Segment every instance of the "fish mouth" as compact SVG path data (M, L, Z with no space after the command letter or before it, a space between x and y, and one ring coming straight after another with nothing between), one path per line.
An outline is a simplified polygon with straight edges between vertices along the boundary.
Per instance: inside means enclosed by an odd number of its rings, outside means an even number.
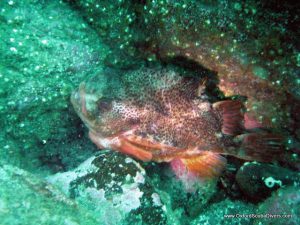
M71 95L71 102L73 106L78 114L82 114L83 116L87 116L86 102L85 91L85 83L81 83L78 89L78 90L73 91L73 93Z
M91 116L88 112L87 107L86 100L85 83L81 83L78 89L78 90L73 91L73 92L71 95L71 102L76 112L87 127L92 131L95 124L95 119L92 119Z
M79 113L80 107L79 108L80 103L80 96L77 90L76 90L72 92L70 98L71 103L72 103L73 107L77 113L78 111Z

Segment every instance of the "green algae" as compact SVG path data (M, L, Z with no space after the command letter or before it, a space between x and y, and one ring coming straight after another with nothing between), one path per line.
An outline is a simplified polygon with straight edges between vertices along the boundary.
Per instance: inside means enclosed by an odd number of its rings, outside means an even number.
M267 98L254 104L258 112L271 118L271 123L275 126L282 126L284 134L288 136L292 143L287 148L295 157L282 164L288 168L294 168L299 160L298 153L293 151L299 147L300 132L299 125L299 107L295 101L300 99L299 52L297 48L298 26L297 7L285 1L278 5L273 1L256 2L252 1L171 1L167 0L139 1L72 0L60 1L51 1L25 0L21 1L5 0L0 3L0 161L4 165L0 167L0 215L2 224L114 224L249 224L253 223L260 224L261 220L245 218L233 219L223 219L226 214L247 214L269 212L273 203L279 200L283 202L287 212L294 214L292 222L299 223L298 215L299 203L292 200L299 198L298 189L294 187L280 189L267 201L259 204L259 211L242 199L236 201L215 193L223 193L223 181L218 183L217 189L203 187L197 194L189 196L182 191L183 187L170 178L161 175L163 170L148 168L152 174L147 174L147 181L141 190L148 195L139 202L144 206L138 208L122 221L122 216L114 211L111 201L124 191L117 184L109 188L104 185L110 183L110 174L117 170L119 175L115 179L116 183L123 182L123 178L135 171L123 170L117 167L124 158L109 159L110 163L99 161L96 166L104 165L102 173L85 176L73 183L75 199L64 195L43 180L23 170L25 169L42 177L57 172L70 171L91 156L96 149L89 141L85 129L73 110L69 101L70 94L81 82L99 73L107 66L122 69L134 68L142 64L152 62L164 63L174 57L188 57L188 51L194 43L194 49L210 47L211 59L222 62L228 55L239 62L261 80L271 83L281 94L288 92L289 101L280 104ZM96 208L94 203L90 201L90 192L84 192L93 176L107 192L102 205ZM286 222L286 220L263 220L265 224ZM104 208L107 214L97 214ZM157 207L153 207L153 199L156 199ZM135 184L130 178L127 183ZM269 91L261 88L263 94ZM110 168L109 172L103 173Z
M254 218L248 217L243 217L243 215L247 215L254 214L255 212L255 206L251 204L249 204L239 201L233 201L229 199L225 199L224 201L217 203L213 204L207 208L205 212L204 212L197 218L192 221L191 225L206 224L219 224L228 225L232 224L236 225L241 224L251 224L254 222Z
M0 65L1 96L0 100L1 110L0 114L2 127L4 127L0 146L1 150L1 159L9 161L14 154L23 154L15 164L32 169L39 165L38 158L47 151L54 155L59 153L58 149L49 147L49 143L64 143L74 136L78 136L76 121L77 119L70 105L69 98L71 92L79 83L82 79L97 72L105 54L105 47L99 41L97 36L80 17L76 12L71 10L67 4L57 1L52 1L47 4L37 1L11 1L10 5L7 0L0 3L1 39L0 50L1 54Z
M76 225L85 224L94 225L98 224L95 216L84 208L79 206L73 201L69 199L57 189L43 180L19 168L8 165L0 165L0 210L1 224L6 224L15 225L22 224L26 225L39 224L51 225L50 224L64 225L69 224Z
M256 66L253 68L253 72L254 74L262 79L268 79L269 77L269 72L265 69L262 67Z

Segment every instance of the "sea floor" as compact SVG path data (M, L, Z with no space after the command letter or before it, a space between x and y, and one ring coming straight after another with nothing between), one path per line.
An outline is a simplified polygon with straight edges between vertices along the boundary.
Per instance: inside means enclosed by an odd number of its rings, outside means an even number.
M230 1L222 0L210 1L166 0L154 1L58 0L0 0L0 225L33 225L37 224L76 225L121 225L132 224L150 225L255 224L300 224L300 80L299 25L300 5L291 1ZM175 68L184 77L200 77L205 85L204 96L209 103L225 100L238 100L244 103L245 125L247 132L275 133L282 137L281 152L270 153L264 145L277 149L276 143L255 141L249 144L255 153L245 161L248 152L240 152L240 157L226 156L227 164L221 175L210 179L199 179L191 189L189 181L179 179L172 170L168 163L144 162L119 152L107 149L99 150L89 138L88 129L71 104L70 95L83 83L94 93L104 86L110 95L117 96L128 87L122 83L114 82L113 76L120 76L130 71L139 71L140 68ZM148 74L139 81L146 84Z

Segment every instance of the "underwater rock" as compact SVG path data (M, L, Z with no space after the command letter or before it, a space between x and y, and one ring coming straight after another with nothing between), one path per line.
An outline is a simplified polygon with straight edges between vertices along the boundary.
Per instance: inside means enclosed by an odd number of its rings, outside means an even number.
M80 134L80 123L70 106L69 98L71 90L81 82L84 78L97 72L106 53L106 48L99 40L98 36L78 14L62 1L39 1L25 0L23 1L0 1L0 31L1 35L0 56L0 122L3 132L0 136L0 159L33 171L40 163L39 157L47 155L55 155L75 149L63 146L72 140L77 139ZM50 144L59 143L59 148Z
M138 50L137 46L142 45L149 38L146 33L142 28L143 21L141 18L143 11L144 1L111 1L95 0L87 2L86 0L66 0L73 9L78 11L79 13L85 20L97 33L99 37L109 48L109 50L104 62L108 67L123 68L131 68L141 63L144 57L144 53Z
M165 164L150 163L145 167L147 174L150 178L152 183L156 188L156 190L159 194L163 203L165 204L168 216L168 222L173 222L170 224L189 224L191 220L199 216L200 214L205 213L206 209L216 197L218 193L217 184L216 180L200 180L196 183L190 183L179 179L174 173L171 169L169 165Z
M253 205L252 204L248 204L240 201L232 201L228 199L223 200L223 201L213 204L206 208L204 212L191 222L190 225L209 224L235 225L242 224L252 224L254 220L253 218L249 217L244 217L244 215L250 215L254 213L255 213L255 209Z
M242 3L227 1L183 1L174 3L166 0L140 1L119 1L112 3L108 1L95 0L88 3L82 0L68 1L70 5L80 12L101 37L105 41L110 45L110 52L108 61L110 66L131 67L141 62L137 59L143 59L149 62L155 61L170 62L183 65L182 59L188 59L218 74L216 84L228 99L232 95L242 96L247 99L246 104L247 115L245 123L249 129L261 126L278 129L282 132L287 132L299 140L299 136L293 130L299 129L299 124L294 123L298 118L293 115L291 106L296 102L300 103L299 54L297 39L299 33L296 27L299 22L298 11L294 4L286 3L280 4L280 10L274 0L269 3L263 2L247 1ZM294 103L290 100L292 95Z
M195 61L204 67L218 73L219 81L218 86L226 96L239 95L247 97L246 105L249 117L270 127L289 127L289 114L285 113L290 110L288 99L286 93L296 96L299 102L300 92L300 81L298 76L299 72L297 67L298 61L297 38L298 32L295 27L299 18L296 13L293 14L283 9L277 12L272 11L272 7L268 8L263 8L264 3L251 1L243 3L237 3L229 1L194 1L175 3L166 1L150 1L143 9L143 17L146 29L150 35L150 47L142 49L154 54L157 58L167 60L182 57Z
M212 2L200 1L179 2L175 3L164 0L145 2L137 20L143 24L149 35L144 44L138 46L146 55L149 60L158 59L164 61L176 61L180 64L182 57L196 62L204 67L217 73L219 78L218 87L224 92L225 96L239 95L247 97L246 106L250 120L261 123L265 126L279 128L288 128L296 118L290 115L290 94L298 103L300 98L299 61L299 54L297 38L300 34L295 27L299 22L299 18L296 13L291 10L295 5L284 4L281 9L275 12L273 8L277 5L274 1L271 6L265 7L265 3L249 1L242 3L238 3L227 1L216 1Z
M256 213L262 217L255 219L254 225L259 225L263 224L270 225L282 225L280 224L293 225L300 224L300 198L299 185L289 186L280 188L280 189L273 193L271 197L266 200L262 203L260 205Z
M74 170L63 173L59 173L47 178L49 182L58 186L69 196L81 204L84 205L94 212L96 217L105 224L122 224L126 223L137 224L141 223L146 224L167 224L167 219L165 212L165 206L163 205L159 196L147 180L148 179L144 170L139 163L132 159L112 151L101 151L98 155L91 157Z
M271 193L281 187L288 185L300 185L300 175L296 172L294 172L288 169L274 165L255 162L247 162L240 168L236 175L236 180L243 193L251 199L255 201L261 200L271 195Z
M9 165L0 165L0 212L1 224L5 225L34 224L42 224L73 225L88 224L95 225L99 224L92 213L75 203L75 201L71 200L55 187L41 179L19 168Z

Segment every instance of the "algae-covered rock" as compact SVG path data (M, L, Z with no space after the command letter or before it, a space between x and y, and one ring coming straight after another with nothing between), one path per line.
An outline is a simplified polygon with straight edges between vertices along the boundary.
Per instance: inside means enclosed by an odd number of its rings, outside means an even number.
M8 165L0 165L0 216L1 220L0 223L4 225L29 225L42 224L71 225L78 225L85 224L94 225L99 224L93 214L84 208L78 205L72 200L71 200L56 188L39 178L21 169Z
M239 186L246 196L255 201L261 200L265 198L270 196L273 191L283 186L295 184L300 184L300 176L298 173L285 168L274 165L255 162L247 162L240 168L236 175L236 180Z
M253 205L245 203L241 201L234 201L227 199L225 200L211 205L200 215L196 219L192 221L191 225L210 224L234 225L245 224L252 224L254 220L250 215L253 215L255 213L255 209Z
M143 29L143 9L145 2L143 1L126 1L92 0L87 2L86 0L66 0L74 10L78 11L92 28L95 30L103 42L108 45L110 49L105 60L106 65L119 68L126 68L135 66L141 62L141 58L144 58L145 52L139 51L139 46L144 46L149 37Z
M159 196L148 181L145 171L140 164L132 159L118 153L109 151L104 151L96 156L90 158L74 170L63 173L59 173L49 177L49 182L57 185L69 196L81 204L92 210L97 218L101 218L101 221L105 224L166 224L167 220L164 210L165 206L163 205Z
M297 185L287 186L279 189L269 198L258 207L258 213L260 217L256 219L254 224L259 225L263 224L270 225L282 225L280 224L293 225L300 224L300 199L299 184Z
M256 1L237 2L224 0L214 1L180 1L175 3L167 0L154 0L145 2L142 12L145 29L149 34L148 52L154 54L160 59L177 58L177 62L183 58L187 58L196 62L205 67L218 73L219 81L219 87L226 96L238 95L247 96L246 108L250 116L271 127L282 127L287 128L290 124L290 117L286 112L290 110L288 93L299 100L299 70L297 64L299 52L297 39L299 33L295 26L299 21L297 6L289 3L280 5L280 9L274 10L279 4L273 1L267 6L266 2Z
M166 206L166 210L168 218L168 222L171 224L190 224L191 221L206 211L208 206L214 201L218 201L223 197L218 195L217 181L216 179L204 180L183 180L176 176L168 164L159 163L151 163L145 167L147 174L150 178L151 182L155 188L161 199L162 203Z
M107 64L122 67L136 64L140 58L150 61L175 61L182 65L182 59L189 59L217 73L219 79L218 86L227 97L234 95L247 96L246 108L250 117L262 123L266 126L284 129L291 127L297 118L291 115L290 98L299 103L300 94L299 65L299 51L297 39L299 32L296 27L299 22L299 4L295 5L288 2L279 5L274 1L256 1L236 2L224 0L214 1L181 1L175 2L167 0L137 1L114 1L92 0L88 2L81 0L69 0L70 4L83 15L104 41L110 45L110 52Z
M97 72L101 66L101 61L105 55L106 49L104 45L100 43L97 35L78 14L62 1L47 1L25 0L23 1L0 1L0 8L0 56L0 124L2 128L2 132L0 136L1 160L8 161L29 169L33 169L40 164L38 158L46 153L52 155L59 154L61 150L69 152L71 148L62 147L71 139L78 138L80 123L70 106L69 97L71 92L84 78ZM60 143L60 148L51 147L51 143Z

